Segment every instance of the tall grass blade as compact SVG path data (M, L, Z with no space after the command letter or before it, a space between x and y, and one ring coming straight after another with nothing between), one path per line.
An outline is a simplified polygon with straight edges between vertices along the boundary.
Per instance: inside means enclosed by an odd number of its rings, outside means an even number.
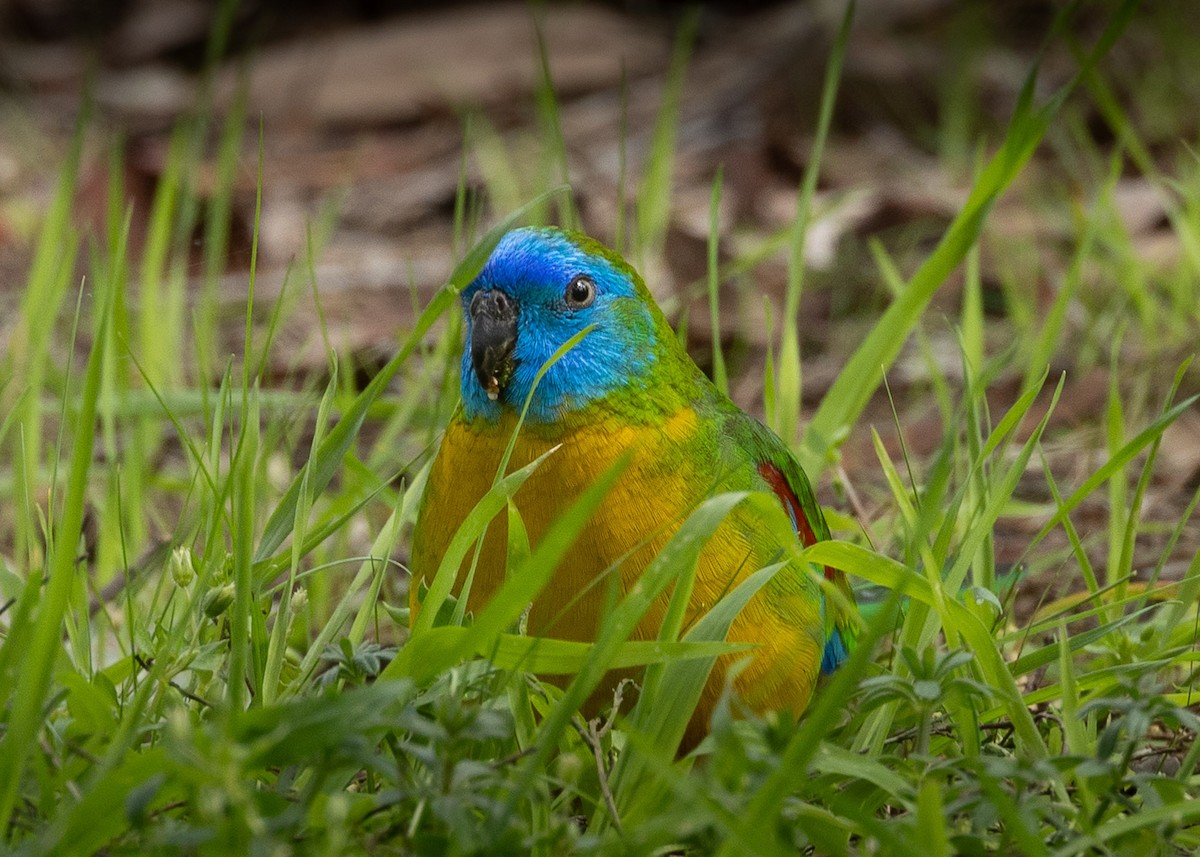
M803 446L796 452L804 468L812 478L824 470L829 455L861 413L878 386L884 372L891 365L934 294L975 245L991 207L1018 176L1041 141L1057 111L1078 82L1104 55L1128 22L1136 3L1124 2L1092 50L1085 58L1080 71L1041 107L1033 107L1035 77L1027 79L1000 149L981 171L967 199L932 253L911 277L903 294L890 305L859 347L855 351L823 399L806 430Z
M805 266L805 247L814 196L816 191L824 148L830 128L856 3L851 0L846 6L826 67L817 126L808 162L798 195L796 216L791 231L788 264L788 277L781 328L782 335L776 379L778 384L777 399L777 432L789 444L794 443L798 433L802 382L799 346L799 313Z
M22 654L23 659L6 722L6 731L0 742L0 828L7 829L18 797L21 780L42 723L42 709L51 680L51 671L60 648L63 618L75 579L78 546L82 532L86 495L95 439L97 407L113 291L117 284L108 283L99 296L101 303L98 330L103 334L96 341L88 358L80 397L63 508L48 563L49 578L35 618L28 646ZM25 585L36 589L41 583L40 575L32 574Z
M681 99L687 65L699 20L699 9L693 9L684 17L677 34L661 106L651 138L648 158L643 170L636 204L638 239L636 247L643 254L657 254L661 249L668 227Z

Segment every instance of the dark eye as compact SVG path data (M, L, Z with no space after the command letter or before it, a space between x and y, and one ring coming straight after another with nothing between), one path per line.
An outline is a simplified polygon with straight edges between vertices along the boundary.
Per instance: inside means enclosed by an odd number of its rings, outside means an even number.
M569 308L580 309L588 307L593 303L596 293L596 287L594 281L586 275L581 274L574 277L568 285L565 291L564 298Z

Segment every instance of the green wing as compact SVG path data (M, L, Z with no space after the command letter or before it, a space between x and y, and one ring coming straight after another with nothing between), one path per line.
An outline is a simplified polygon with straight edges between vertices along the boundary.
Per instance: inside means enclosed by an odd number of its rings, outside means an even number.
M807 476L780 438L759 422L738 410L729 419L731 433L749 450L758 474L778 499L794 525L801 543L807 547L818 541L830 539L830 532ZM855 628L848 611L855 609L854 595L843 571L826 566L823 573L843 597L839 599L824 597L823 610L826 642L821 665L822 672L828 674L847 659L855 643Z

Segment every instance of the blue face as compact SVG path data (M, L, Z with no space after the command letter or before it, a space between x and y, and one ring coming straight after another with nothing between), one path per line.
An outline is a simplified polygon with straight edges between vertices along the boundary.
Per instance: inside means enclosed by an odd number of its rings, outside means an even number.
M546 371L532 396L527 421L546 424L600 399L618 387L638 386L654 358L655 328L653 315L628 274L608 259L581 249L567 234L555 229L525 228L511 231L501 240L480 274L461 294L468 327L462 365L462 394L467 417L497 418L505 407L520 412L542 367L566 341L590 326L594 328Z

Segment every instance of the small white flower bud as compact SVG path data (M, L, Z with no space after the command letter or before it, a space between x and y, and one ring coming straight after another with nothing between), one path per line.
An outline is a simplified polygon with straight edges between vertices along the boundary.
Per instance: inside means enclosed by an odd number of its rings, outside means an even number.
M195 578L194 562L191 550L183 546L177 546L172 550L169 562L169 569L175 584L181 588L186 588Z

